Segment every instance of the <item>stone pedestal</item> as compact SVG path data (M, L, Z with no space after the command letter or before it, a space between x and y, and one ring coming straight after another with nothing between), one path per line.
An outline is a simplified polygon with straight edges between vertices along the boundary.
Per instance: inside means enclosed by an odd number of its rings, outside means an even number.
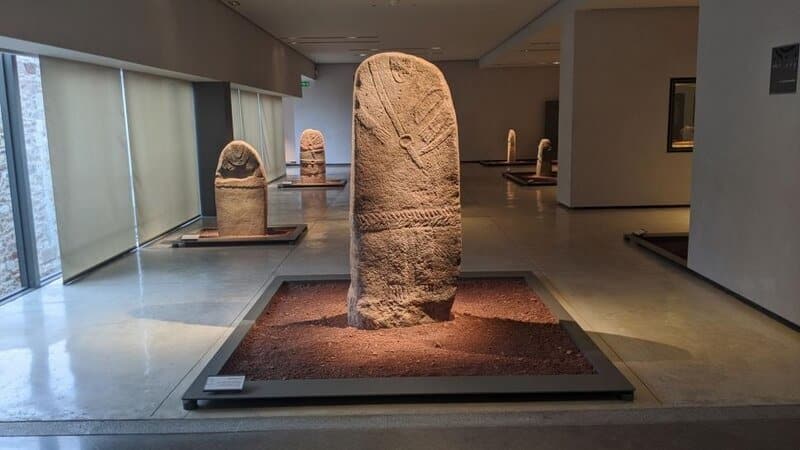
M267 231L267 184L263 165L257 151L244 141L233 141L226 146L220 154L215 179L215 196L218 232L221 237L266 235Z
M351 202L351 283L348 295L348 321L351 326L368 329L407 326L449 319L460 269L461 249L461 214L460 210L458 132L450 90L441 72L432 64L420 58L400 53L383 53L368 58L356 70L354 92L354 137Z

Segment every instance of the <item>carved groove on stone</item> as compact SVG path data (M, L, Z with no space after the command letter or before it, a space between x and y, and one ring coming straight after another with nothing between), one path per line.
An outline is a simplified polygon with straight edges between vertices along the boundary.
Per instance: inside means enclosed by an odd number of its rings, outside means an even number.
M455 226L460 224L460 212L459 208L420 209L396 211L363 213L355 215L355 224L359 231L364 232L374 232L395 229L419 227L427 227L431 228L436 227Z

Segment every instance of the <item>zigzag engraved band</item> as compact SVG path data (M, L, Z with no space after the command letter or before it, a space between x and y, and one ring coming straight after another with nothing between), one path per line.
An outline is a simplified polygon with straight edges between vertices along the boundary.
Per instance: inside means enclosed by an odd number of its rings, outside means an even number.
M357 229L363 232L374 232L395 229L418 227L441 227L458 225L461 219L460 214L460 209L455 207L449 207L447 208L403 210L397 211L364 213L355 215L355 225Z

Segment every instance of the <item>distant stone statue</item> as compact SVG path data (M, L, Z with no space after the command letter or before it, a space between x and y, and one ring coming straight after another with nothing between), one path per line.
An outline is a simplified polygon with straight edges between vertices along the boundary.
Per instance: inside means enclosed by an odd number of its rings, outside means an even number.
M544 138L539 141L536 168L536 176L554 177L553 166L554 153L551 141L546 138Z
M348 321L351 326L368 329L408 326L449 319L460 271L461 247L461 212L460 208L458 130L450 90L441 72L432 64L420 58L400 53L382 53L366 59L356 70L354 90L353 123L354 134L351 203L351 282L348 294Z
M237 140L230 143L223 149L220 155L215 176L215 195L217 218L217 225L220 237L231 236L246 236L265 235L267 231L267 185L264 167L257 151L246 142Z
M516 162L516 134L514 129L509 129L507 139L507 162Z
M319 130L307 129L302 132L300 140L300 172L301 182L324 182L326 177L325 158L325 143L323 135Z

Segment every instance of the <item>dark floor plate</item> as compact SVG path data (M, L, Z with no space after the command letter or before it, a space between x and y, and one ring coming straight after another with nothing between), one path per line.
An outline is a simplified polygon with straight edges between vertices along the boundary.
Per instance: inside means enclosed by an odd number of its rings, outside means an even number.
M172 241L171 246L175 248L194 247L206 247L223 246L246 245L289 244L296 242L307 231L307 224L293 224L291 225L275 226L267 228L272 233L265 236L241 237L194 237L200 234L184 234ZM204 228L200 232L211 230L210 228Z
M538 160L536 159L519 159L514 161L500 160L480 160L479 163L484 166L505 166L528 165L535 165Z
M657 233L635 232L624 235L625 239L660 256L684 267L687 266L689 233Z
M282 404L351 403L366 403L388 401L460 401L549 399L571 399L617 398L632 401L634 388L560 305L544 284L532 272L471 272L462 274L462 278L524 278L532 289L536 292L560 322L584 356L593 366L597 373L585 375L480 376L440 377L416 377L245 381L245 389L240 393L210 393L202 391L207 378L218 374L283 283L293 281L348 280L349 275L279 276L266 286L260 298L183 395L184 409L196 409L200 401L209 406L236 406Z
M534 172L503 172L502 176L505 178L510 180L519 185L526 186L553 186L557 185L557 177L537 177Z
M341 187L346 186L347 180L343 179L329 179L323 182L303 182L299 180L289 180L282 182L278 183L278 188L283 189L290 188L320 188L337 187Z

